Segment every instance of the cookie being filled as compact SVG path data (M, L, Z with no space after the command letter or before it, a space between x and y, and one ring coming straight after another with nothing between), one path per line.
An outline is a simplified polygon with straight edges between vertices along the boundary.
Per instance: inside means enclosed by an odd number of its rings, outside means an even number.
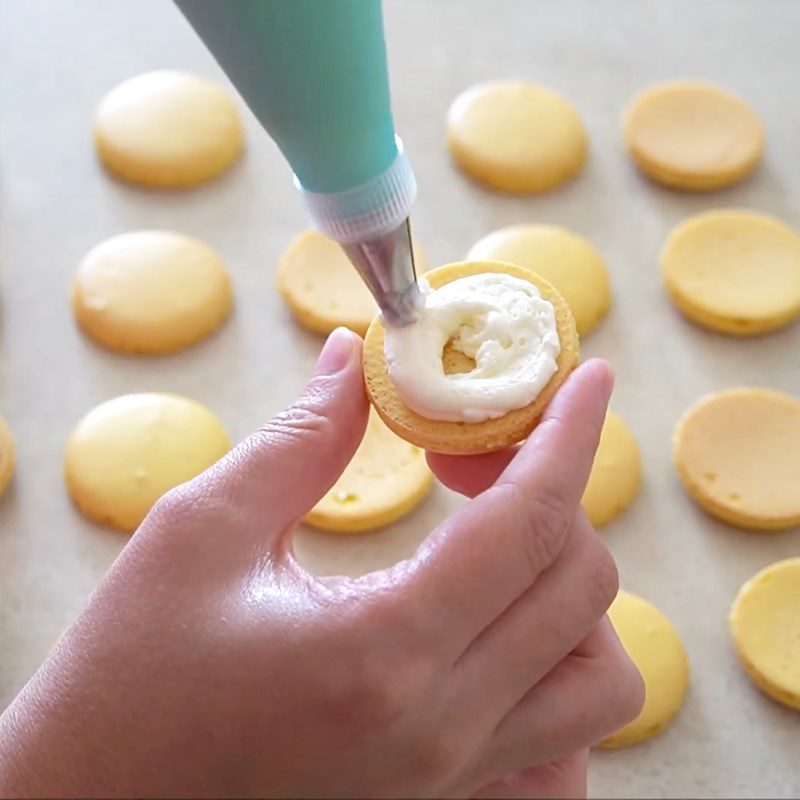
M524 439L536 425L549 399L577 363L578 343L574 320L564 300L549 283L525 268L500 262L480 261L445 265L426 274L426 302L416 322L404 327L386 329L378 316L371 324L365 340L364 369L369 398L387 425L405 440L429 450L446 453L476 453L497 450Z

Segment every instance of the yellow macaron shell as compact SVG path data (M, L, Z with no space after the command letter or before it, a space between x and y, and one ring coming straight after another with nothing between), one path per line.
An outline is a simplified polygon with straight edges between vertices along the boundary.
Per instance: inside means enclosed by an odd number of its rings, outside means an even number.
M635 719L602 742L601 747L614 748L628 746L652 737L662 731L674 717L684 702L689 680L689 665L685 649L678 634L666 616L648 601L621 589L607 613L623 646L641 674L645 687L645 701L641 712Z
M427 464L423 450L401 439L386 426L375 411L371 410L365 436L351 461L329 492L305 517L304 521L315 527L341 533L353 533L371 530L387 525L412 511L428 493L432 484L433 476Z
M479 84L468 89L458 96L451 106L447 116L447 140L450 151L456 161L471 177L492 188L514 193L531 193L551 189L574 177L585 162L587 151L587 135L581 119L571 104L555 92L536 84L519 81L499 81Z
M641 481L641 461L638 446L634 435L619 415L609 410L602 429L600 440L589 479L583 496L582 503L592 524L597 527L607 524L621 513L631 503L638 493Z
M13 437L4 419L0 416L0 496L4 493L11 481L14 473L15 463L15 446Z
M553 286L529 270L514 264L489 261L474 261L444 265L427 272L425 276L433 290L465 276L486 273L507 274L529 282L536 286L544 300L552 304L561 348L556 360L557 370L541 392L527 406L510 411L501 417L474 423L430 419L415 412L406 405L390 379L384 351L384 329L380 317L375 318L368 329L363 348L363 364L366 388L371 402L389 428L408 442L431 451L450 454L473 454L498 450L525 439L537 424L548 402L577 364L579 356L579 343L574 320L565 301ZM443 368L451 367L446 350L443 356Z
M295 238L282 255L278 264L277 287L292 313L303 326L316 333L327 335L340 326L346 327L363 337L378 309L376 302L357 270L349 260L341 246L315 230L308 230ZM415 267L418 275L425 270L420 250L414 246Z
M764 129L758 117L740 98L712 84L700 81L674 81L654 86L635 97L624 117L624 131L626 147L639 168L651 178L670 187L687 191L709 191L736 183L750 173L759 161L764 147Z
M729 621L735 647L747 672L756 685L770 697L787 706L800 710L800 556L773 563L764 569L743 585L732 606Z
M232 302L231 286L227 270L218 255L199 240L173 232L152 230L132 232L112 237L93 248L81 262L71 291L74 316L85 331L103 345L123 352L153 354L171 352L195 343L219 327L229 313Z
M608 310L611 298L608 274L605 264L595 249L583 238L562 227L553 225L528 224L512 226L497 230L480 239L469 251L467 259L476 261L485 260L501 261L517 264L531 270L553 285L564 298L572 311L579 336L584 336L592 331Z
M784 529L800 524L800 400L773 390L743 387L726 390L703 397L685 413L676 428L673 440L673 455L679 478L694 500L709 513L733 525L756 530Z
M157 70L132 77L111 90L99 103L94 122L94 137L97 154L104 166L117 175L129 181L159 187L186 187L211 179L231 165L239 156L243 147L243 130L237 107L226 90L204 78L175 70Z
M784 326L800 315L800 235L784 223L762 214L737 210L715 210L692 216L677 226L668 237L661 254L662 275L670 296L684 314L697 323L724 333L743 336L766 333Z
M223 456L230 448L228 437L218 418L207 408L189 399L172 394L145 393L124 395L101 404L88 413L76 426L67 444L64 466L68 492L78 508L92 520L127 531L133 531L142 521L156 501L167 491L197 475Z

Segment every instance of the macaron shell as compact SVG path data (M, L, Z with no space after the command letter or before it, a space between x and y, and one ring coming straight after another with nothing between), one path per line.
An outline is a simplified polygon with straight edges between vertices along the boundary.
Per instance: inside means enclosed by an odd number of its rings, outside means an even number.
M492 188L513 193L534 193L554 188L575 176L584 164L588 148L586 131L580 118L571 104L555 92L535 84L518 81L499 81L475 85L460 94L450 107L447 118L447 142L453 158L471 177Z
M589 242L563 227L552 225L529 224L512 226L497 230L485 236L470 249L466 260L476 261L487 260L513 263L531 270L553 285L566 301L575 319L578 334L582 337L590 333L607 313L611 300L608 272L603 260Z
M633 434L621 417L609 409L606 417L588 483L582 499L582 503L589 517L590 522L596 527L605 525L621 514L634 499L638 493L641 481L641 460L637 443Z
M709 513L735 526L756 530L786 529L800 524L800 400L772 390L743 387L731 389L705 396L688 410L677 425L673 439L673 455L679 478L693 499Z
M768 696L788 707L800 710L800 558L791 558L769 565L743 585L732 606L729 621L734 644L745 669L755 684Z
M557 370L540 394L526 407L514 410L499 418L476 423L454 422L429 419L414 412L404 403L390 379L384 353L384 329L379 317L375 318L368 329L364 344L363 361L366 388L370 400L388 427L403 439L424 449L447 454L466 454L488 452L501 449L525 439L537 424L548 402L578 362L579 350L578 338L573 317L565 301L551 285L527 269L511 264L487 261L455 263L436 268L426 274L426 279L434 289L460 277L488 272L504 273L534 283L544 298L553 304L561 349L557 359Z
M123 395L97 406L80 421L70 436L66 450L64 466L67 489L76 506L92 520L126 531L133 531L143 520L155 502L166 492L200 473L224 455L230 448L228 437L218 418L208 409L196 402L176 395L152 393Z
M294 239L281 256L277 273L277 287L288 307L300 324L313 332L328 336L336 327L346 327L363 337L378 310L375 300L357 270L349 260L341 246L315 230L308 230ZM425 271L424 259L418 247L414 246L415 267L418 275Z
M85 332L104 346L126 353L161 354L181 349L199 341L218 328L229 314L232 304L231 282L225 265L213 250L197 239L168 231L137 231L113 237L92 248L80 264L72 288L72 306L76 319Z
M13 477L15 466L15 445L13 437L9 428L4 419L0 416L0 497L6 491Z
M639 168L652 179L669 187L690 192L710 191L737 183L752 172L761 157L764 145L764 128L758 117L740 98L710 83L699 81L674 81L653 86L636 96L626 112L623 122L626 148Z
M244 140L242 123L235 103L223 88L199 76L173 70L158 70L132 77L111 90L99 103L94 122L94 140L98 158L107 169L125 180L157 187L176 188L191 186L211 179L229 167L241 154Z
M661 263L664 282L672 299L685 316L703 326L729 335L744 336L763 334L781 328L800 316L800 235L779 220L754 212L726 209L702 213L686 219L672 231L662 250Z
M399 438L383 422L375 411L371 410L365 436L351 461L334 485L318 504L305 516L304 521L317 528L340 533L356 533L380 528L410 513L424 498L431 488L433 476L426 462L424 451Z
M624 648L639 670L645 685L645 701L641 712L636 718L602 742L600 746L607 749L624 747L649 739L664 730L674 718L684 701L689 681L689 666L685 649L678 634L666 616L649 602L621 589L608 614Z

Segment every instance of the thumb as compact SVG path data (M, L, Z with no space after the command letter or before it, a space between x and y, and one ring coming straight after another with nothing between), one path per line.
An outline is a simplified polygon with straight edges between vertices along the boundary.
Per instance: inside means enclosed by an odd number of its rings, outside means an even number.
M211 469L209 477L217 490L223 492L244 518L253 514L259 522L258 528L263 536L265 519L278 531L306 514L333 485L351 459L364 434L368 412L361 362L361 338L345 328L337 328L328 338L318 358L315 374L298 400L241 443Z

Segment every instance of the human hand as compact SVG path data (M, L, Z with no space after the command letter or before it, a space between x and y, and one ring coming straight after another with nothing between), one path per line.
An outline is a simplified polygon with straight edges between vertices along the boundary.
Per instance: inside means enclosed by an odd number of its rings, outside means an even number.
M318 372L301 399L203 474L159 500L93 595L86 609L0 720L0 793L15 796L429 796L576 794L585 791L585 749L629 721L641 708L642 683L603 615L618 589L614 563L579 509L613 381L603 362L587 362L563 385L536 431L510 462L510 453L460 461L430 458L441 477L476 497L436 528L411 559L357 579L311 577L293 560L291 543L294 524L333 484L359 443L367 418L358 337L340 330L329 339L318 362Z

